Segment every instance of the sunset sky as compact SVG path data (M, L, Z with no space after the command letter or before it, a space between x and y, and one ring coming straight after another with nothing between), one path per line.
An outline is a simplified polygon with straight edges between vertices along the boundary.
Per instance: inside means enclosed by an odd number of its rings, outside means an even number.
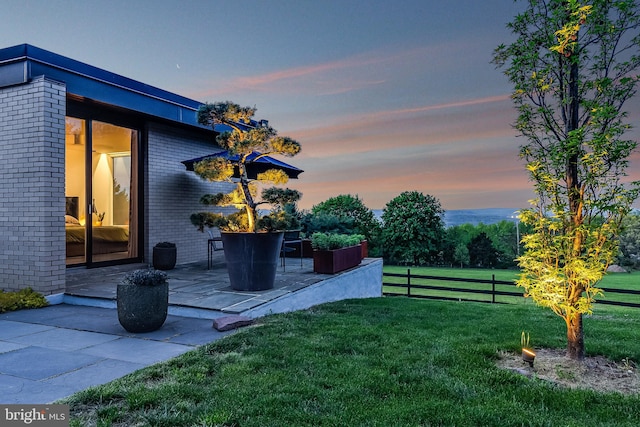
M405 190L414 190L437 197L445 210L499 207L524 208L533 194L522 163L516 156L521 143L511 126L516 114L509 97L511 87L505 76L490 63L494 47L513 40L505 26L525 4L508 0L389 0L385 1L327 0L218 1L114 0L1 0L3 23L0 29L1 47L28 43L197 100L211 102L228 100L258 108L257 117L266 119L283 135L294 137L302 143L302 153L287 161L306 171L288 186L302 190L301 209L340 194L357 194L369 208L378 209ZM628 105L633 123L639 123L640 103L637 97Z

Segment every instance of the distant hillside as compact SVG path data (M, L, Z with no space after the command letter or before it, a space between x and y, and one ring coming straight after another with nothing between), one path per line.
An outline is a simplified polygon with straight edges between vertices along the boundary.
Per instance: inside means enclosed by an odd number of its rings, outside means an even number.
M486 209L447 210L445 213L444 219L446 227L468 224L476 225L481 223L486 224L493 224L505 220L516 222L515 213L516 209L508 208L488 208ZM382 210L373 210L374 214L379 218L381 218Z
M498 208L491 208L487 209L455 210L445 211L445 223L447 227L465 224L469 224L476 225L480 223L487 224L494 224L504 220L513 221L513 222L517 221L516 217L516 209Z

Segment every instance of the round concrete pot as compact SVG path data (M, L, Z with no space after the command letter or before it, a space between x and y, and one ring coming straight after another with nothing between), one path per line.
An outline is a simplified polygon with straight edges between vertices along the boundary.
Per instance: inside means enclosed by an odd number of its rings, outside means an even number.
M138 333L150 332L159 329L164 323L166 319L168 310L168 283L154 286L142 286L127 284L117 284L117 307L118 319L121 325L129 332Z

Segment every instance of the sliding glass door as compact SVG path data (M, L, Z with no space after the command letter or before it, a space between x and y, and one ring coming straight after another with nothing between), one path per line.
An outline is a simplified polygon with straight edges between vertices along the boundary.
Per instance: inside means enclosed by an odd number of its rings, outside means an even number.
M138 165L137 155L139 132L134 129L100 121L66 117L66 186L67 208L66 216L67 264L72 265L85 263L89 266L93 263L129 259L138 257Z

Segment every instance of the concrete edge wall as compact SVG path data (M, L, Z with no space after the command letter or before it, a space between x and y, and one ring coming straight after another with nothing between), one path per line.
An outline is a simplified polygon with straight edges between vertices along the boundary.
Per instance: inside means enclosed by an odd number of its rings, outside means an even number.
M383 263L382 259L376 259L370 263L348 271L328 277L322 281L295 292L286 294L277 299L241 313L242 315L255 318L278 313L283 313L307 309L315 305L348 299L361 298L374 298L382 296L382 275Z

